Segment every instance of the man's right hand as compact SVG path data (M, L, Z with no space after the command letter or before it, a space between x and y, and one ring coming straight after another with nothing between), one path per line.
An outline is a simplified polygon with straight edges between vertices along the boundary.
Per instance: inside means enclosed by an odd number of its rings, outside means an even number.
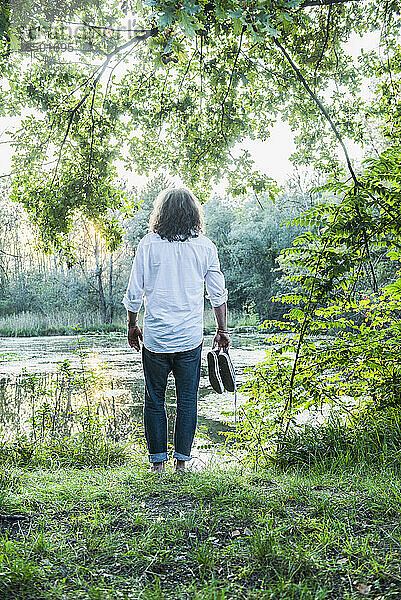
M217 332L214 337L212 347L212 349L218 348L220 350L224 350L224 351L228 349L230 345L230 338L228 334L220 332Z
M128 342L131 348L133 348L138 351L140 350L140 344L139 340L143 341L143 336L141 330L137 325L134 326L129 326L128 329Z

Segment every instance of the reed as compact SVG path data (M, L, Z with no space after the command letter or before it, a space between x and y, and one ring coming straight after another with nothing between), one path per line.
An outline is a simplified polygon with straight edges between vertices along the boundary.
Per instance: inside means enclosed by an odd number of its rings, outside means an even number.
M80 324L80 328L83 333L94 333L125 332L126 322L125 314L119 314L112 322L107 324L103 323L99 314L95 312L84 313L70 310L68 311L49 311L45 313L25 312L0 316L0 337L26 337L60 335L70 335L74 333L73 328ZM256 316L252 314L230 311L228 317L228 326L231 331L240 331L247 330L258 331L258 321ZM213 311L211 307L206 307L204 315L204 330L206 334L210 333L215 330L216 325ZM143 316L141 312L139 320L140 324Z
M80 324L82 332L101 332L124 331L125 325L125 319L119 318L108 324L102 323L100 315L90 312L84 313L69 311L49 311L45 313L23 312L0 317L0 336L7 337L21 337L56 335L67 335L75 333L72 328Z

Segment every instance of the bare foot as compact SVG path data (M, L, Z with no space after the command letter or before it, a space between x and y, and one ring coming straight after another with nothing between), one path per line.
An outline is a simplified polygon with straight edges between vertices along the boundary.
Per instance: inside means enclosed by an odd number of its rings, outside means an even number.
M153 472L162 473L165 471L165 463L163 462L155 462L151 464L151 469Z
M175 463L174 472L177 473L184 473L186 468L185 463L187 461L176 459L175 458Z

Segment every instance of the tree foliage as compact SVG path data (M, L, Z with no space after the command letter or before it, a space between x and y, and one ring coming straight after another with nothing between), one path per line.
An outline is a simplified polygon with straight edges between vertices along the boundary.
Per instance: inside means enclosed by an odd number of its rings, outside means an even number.
M401 163L399 81L401 58L399 35L401 6L399 0L256 0L250 1L208 0L141 0L119 4L66 2L52 14L36 8L31 12L47 42L57 45L73 21L83 25L69 36L74 48L70 54L57 50L35 55L29 66L22 60L23 26L8 4L1 20L3 52L0 66L10 92L2 95L3 114L22 114L22 128L14 137L13 195L26 206L42 237L45 248L62 247L71 254L68 233L76 211L93 220L112 249L121 237L114 215L124 200L115 184L117 159L143 175L160 170L179 176L205 200L212 185L224 179L232 196L250 193L275 199L279 190L272 178L257 171L249 152L237 146L249 138L266 139L279 114L297 132L294 163L310 165L326 176L325 198L291 223L304 230L278 260L289 275L290 292L280 298L281 304L289 306L286 324L278 320L272 325L290 331L291 337L280 338L281 350L272 349L266 362L256 369L249 388L254 391L240 432L247 447L262 447L273 433L281 447L298 410L310 404L346 391L366 402L398 404L399 356L398 298L401 282L395 279L384 291L377 265L400 259L399 167ZM252 289L253 281L262 281L267 289L276 248L267 240L264 220L253 213L254 205L247 203L248 223L230 222L228 254L234 247L235 259L253 258L242 285ZM377 32L379 49L360 55L357 64L347 52L346 43L368 32ZM357 142L369 155L362 169L352 164L347 141ZM307 334L329 330L335 333L334 343L311 343ZM373 101L360 93L369 78L375 94ZM263 256L266 272L255 266L255 257ZM135 25L127 27L127 18L135 12ZM267 404L279 412L270 418ZM221 221L228 216L219 206ZM367 295L372 309L363 304ZM74 64L72 56L82 58Z
M278 350L273 347L266 361L255 370L247 388L252 392L251 402L244 410L245 418L242 428L236 435L242 444L251 437L253 443L265 448L274 438L279 454L284 451L297 416L304 409L326 403L341 404L344 397L351 399L353 406L344 408L352 414L355 407L381 412L390 408L400 411L399 378L401 369L399 320L400 310L400 219L398 211L400 152L398 134L398 114L391 105L398 101L393 88L382 85L380 91L380 106L390 105L382 130L388 141L388 147L376 157L365 161L364 170L357 174L350 166L351 181L331 180L323 188L335 194L336 200L313 206L292 222L307 228L281 256L280 263L285 266L296 291L276 299L289 307L283 321L265 322L266 328L277 327L287 333L269 341L281 344ZM379 263L394 261L393 282L385 282L377 268ZM248 423L263 412L261 429L255 434ZM331 338L316 341L307 336L330 332Z
M284 219L298 213L297 208L286 204L286 198L283 194L274 205L270 204L268 196L262 196L257 199L248 197L240 206L234 206L217 197L209 200L204 204L207 235L217 244L221 266L229 293L229 307L239 312L254 311L261 319L279 317L282 312L279 305L271 302L271 297L279 292L284 293L287 287L276 259L282 250L290 245L302 228L295 226L286 228L283 224Z
M362 77L343 47L349 36L386 27L386 43L393 45L398 28L399 2L321 0L187 1L146 0L133 3L77 2L50 7L45 3L27 1L17 14L14 4L3 4L1 37L3 49L0 67L10 89L2 98L2 114L23 113L21 129L14 138L16 149L14 161L14 198L23 201L48 248L65 244L73 213L79 211L93 219L111 246L119 242L119 233L108 213L121 202L114 183L116 159L140 173L148 174L160 168L179 176L205 200L212 183L226 178L230 194L242 194L248 189L276 196L278 187L271 178L258 172L247 150L237 151L237 143L249 138L266 139L279 113L298 131L295 161L315 164L324 171L339 171L334 147L335 137L311 92L326 100L339 135L365 142L363 125L371 108L358 96ZM70 43L74 52L62 52L61 42ZM29 65L24 59L23 49L32 49ZM53 47L38 53L39 42ZM365 60L364 69L370 76L373 70ZM309 83L309 92L299 76Z

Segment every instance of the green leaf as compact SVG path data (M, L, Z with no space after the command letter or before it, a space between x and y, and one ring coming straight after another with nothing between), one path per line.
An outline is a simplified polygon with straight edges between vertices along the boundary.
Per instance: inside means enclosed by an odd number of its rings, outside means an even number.
M21 46L21 41L19 37L13 32L9 31L10 46L11 50L18 50Z
M196 28L194 23L190 16L186 13L182 11L180 13L178 21L180 26L187 37L192 38L195 36L195 30Z

